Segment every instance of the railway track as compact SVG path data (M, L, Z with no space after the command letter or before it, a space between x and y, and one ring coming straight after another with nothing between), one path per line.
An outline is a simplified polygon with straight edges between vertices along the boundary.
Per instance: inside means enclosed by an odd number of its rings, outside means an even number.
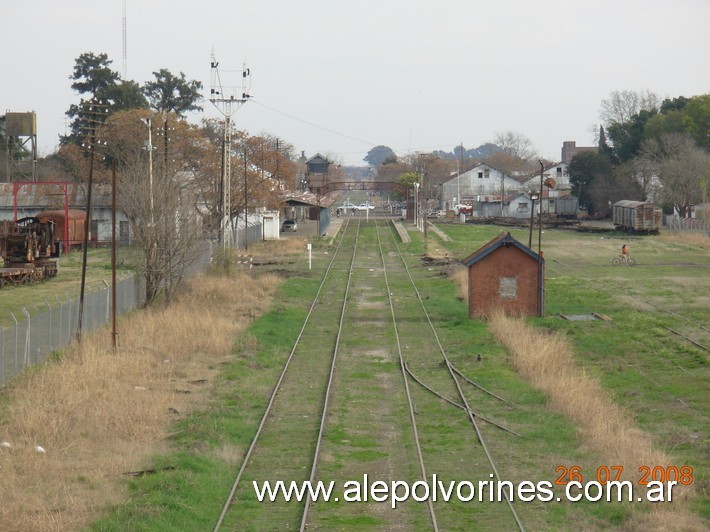
M215 529L270 529L345 528L356 525L385 529L445 529L492 525L524 529L512 504L469 504L456 500L434 502L420 492L393 507L391 497L382 503L350 490L346 501L346 487L377 482L400 481L408 486L432 484L432 474L445 483L464 480L473 484L501 479L479 423L484 419L475 411L476 397L484 392L450 363L392 229L371 217L366 225L361 217L348 219L301 330L271 396L261 422L237 474ZM282 495L274 502L257 502L253 483L285 481L332 482L335 487L330 502L307 495L300 501L286 501ZM506 428L489 420L492 431Z

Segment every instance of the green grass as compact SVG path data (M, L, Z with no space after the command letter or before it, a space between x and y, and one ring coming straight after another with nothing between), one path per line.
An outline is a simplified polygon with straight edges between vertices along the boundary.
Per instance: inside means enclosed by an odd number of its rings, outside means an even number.
M5 327L15 325L10 312L20 319L23 315L23 307L32 314L37 310L46 310L47 303L53 306L58 305L57 298L64 302L70 297L76 297L80 289L82 262L82 253L78 251L73 251L68 255L59 256L58 263L59 272L55 278L40 283L14 286L6 286L0 289L0 326ZM90 249L87 254L86 291L105 287L104 281L111 283L111 253L109 249ZM119 279L133 273L133 269L128 265L135 253L131 250L121 248L118 255L122 258L117 265L117 274Z
M651 237L632 240L631 254L639 258L639 267L618 269L609 262L622 236L585 234L546 230L542 240L547 262L546 317L529 320L537 327L568 336L573 345L577 364L598 379L617 403L628 409L638 427L654 436L657 447L671 456L676 466L693 465L698 495L689 506L692 511L710 520L710 503L707 496L707 443L710 439L708 397L708 354L662 328L691 327L683 320L643 303L649 299L658 305L671 307L697 322L707 323L704 303L695 297L709 293L707 269L674 267L681 251L684 263L709 264L708 250ZM193 414L175 426L172 454L156 458L155 466L176 468L130 480L131 499L92 527L96 530L203 530L215 525L217 509L230 489L241 455L253 434L285 356L290 351L318 285L320 272L331 256L320 254L314 271L301 269L284 283L271 311L254 322L246 334L256 339L255 347L247 342L236 351L235 361L223 369L221 382L215 387L211 409ZM580 438L575 426L565 417L548 410L546 396L521 379L510 366L507 353L488 332L484 323L467 319L466 304L455 297L455 286L437 270L419 267L424 247L422 235L414 231L412 244L400 244L445 349L453 364L471 379L509 400L505 405L462 383L480 411L523 435L519 439L483 423L481 427L505 480L556 480L555 466L579 464L588 472L606 464ZM567 529L573 522L579 529L616 529L623 528L635 509L628 505L536 503L516 506L527 529ZM334 445L348 439L349 459L338 457L330 467L334 471L383 458L371 438L337 422L326 430L326 441ZM446 245L431 233L429 247L447 248L452 256L462 259L499 234L501 227L439 224L454 240ZM441 420L453 408L443 403L431 411L441 417L420 417L423 430L429 431L424 451L453 451L464 436L475 445L475 437L451 432ZM349 506L342 515L325 512L318 524L330 528L375 529L383 523L370 515L353 515ZM392 363L372 360L349 376L363 386L379 371L393 371ZM611 317L611 321L572 322L559 319L558 313L572 314L594 312ZM366 350L375 344L365 333L352 346ZM514 237L527 244L527 230L512 230ZM224 446L235 449L231 460L223 457ZM430 393L410 383L420 399ZM260 503L249 503L253 512L264 511ZM393 285L393 293L403 293L404 285ZM338 415L346 415L339 405L334 407ZM463 475L472 464L459 466ZM326 251L325 243L319 242L318 251ZM371 320L370 310L362 315Z

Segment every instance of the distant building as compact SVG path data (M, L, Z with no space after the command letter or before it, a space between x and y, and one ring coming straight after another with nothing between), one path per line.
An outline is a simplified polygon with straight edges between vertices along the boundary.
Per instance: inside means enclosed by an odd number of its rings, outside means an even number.
M504 199L504 216L507 217L521 219L529 219L533 208L533 202L527 193L516 193L508 196Z
M597 151L599 147L580 147L576 146L576 141L564 141L561 151L561 162L566 164L570 163L575 155L582 152Z
M558 209L559 200L570 197L572 187L569 174L569 165L564 162L558 162L547 166L543 168L542 179L544 183L555 184L551 187L543 186L542 197L542 212L546 214L561 214L563 215L574 214L568 211L569 207L567 205L563 210ZM539 196L541 176L539 172L532 174L526 178L524 185L524 190L531 192L536 192ZM540 210L538 205L535 210Z
M66 186L66 209L86 209L86 185L79 183L63 183L23 182L21 183L0 183L0 220L13 220L16 214L17 219L29 216L35 216L44 211L60 211L65 208L64 199ZM111 184L98 183L93 185L92 194L92 204L90 220L90 235L93 242L108 242L112 239L111 210ZM117 236L119 244L128 244L133 237L128 218L119 207L116 212L117 218Z
M523 185L519 180L504 174L498 170L482 163L465 172L457 175L442 183L440 199L441 203L440 208L447 210L452 209L458 204L466 204L471 205L475 203L486 204L497 204L497 212L484 213L483 216L501 216L501 198L515 192L521 192Z
M306 169L305 179L309 190L316 194L322 195L327 193L328 179L328 171L331 164L334 164L319 153L318 153L305 161Z

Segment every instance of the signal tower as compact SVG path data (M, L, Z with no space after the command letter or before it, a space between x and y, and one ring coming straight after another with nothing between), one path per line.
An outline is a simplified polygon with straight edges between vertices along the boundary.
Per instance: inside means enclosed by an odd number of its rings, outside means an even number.
M235 84L229 85L223 84L218 63L213 52L211 59L211 80L210 101L220 112L224 118L223 144L222 151L222 170L219 190L220 194L220 211L221 215L220 232L220 239L224 249L230 248L232 240L231 202L231 155L232 115L252 96L248 95L250 83L250 70L244 65L241 71L241 85ZM224 71L231 78L235 78L239 71Z

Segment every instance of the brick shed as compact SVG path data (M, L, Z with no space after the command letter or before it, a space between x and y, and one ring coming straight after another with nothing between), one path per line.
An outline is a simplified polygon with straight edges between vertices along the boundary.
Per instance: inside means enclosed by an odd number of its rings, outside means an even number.
M544 316L544 259L532 250L513 238L509 232L495 238L466 258L464 262L468 269L469 318L474 319L486 318L494 309L501 308L507 315L522 316Z

